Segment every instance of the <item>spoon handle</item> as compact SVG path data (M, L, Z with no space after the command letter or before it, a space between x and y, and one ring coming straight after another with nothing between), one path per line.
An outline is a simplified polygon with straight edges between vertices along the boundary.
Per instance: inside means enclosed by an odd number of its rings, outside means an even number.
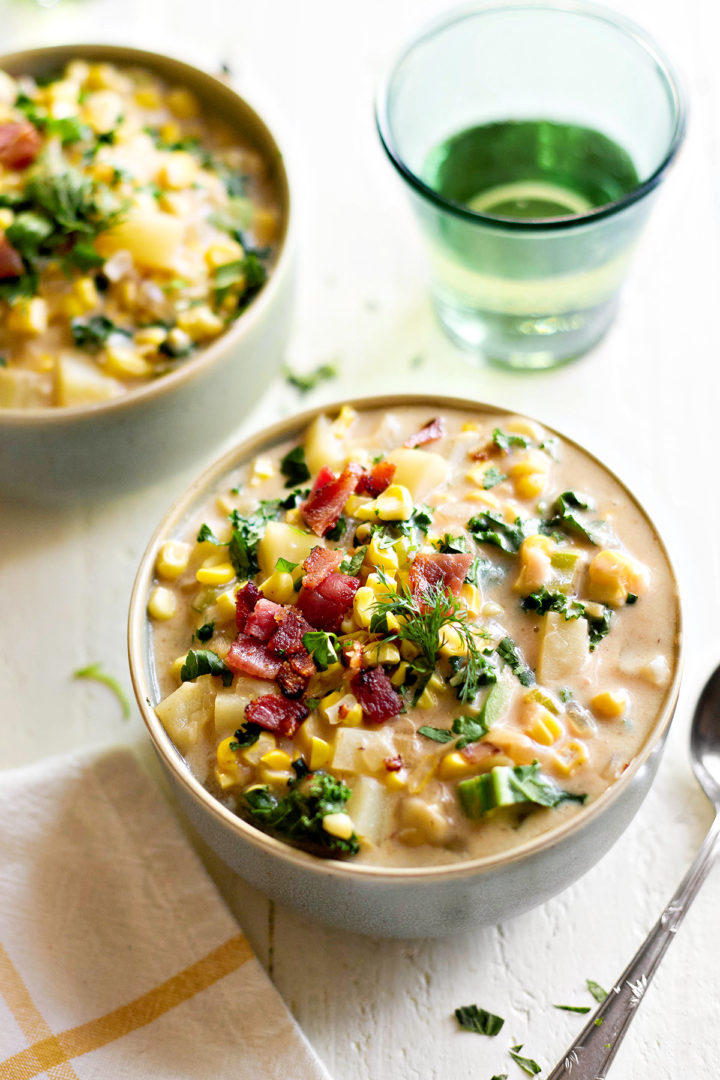
M623 1038L649 983L698 890L720 850L720 814L714 820L700 850L677 890L634 957L573 1044L569 1047L560 1063L548 1075L547 1080L561 1080L572 1075L572 1080L604 1080Z

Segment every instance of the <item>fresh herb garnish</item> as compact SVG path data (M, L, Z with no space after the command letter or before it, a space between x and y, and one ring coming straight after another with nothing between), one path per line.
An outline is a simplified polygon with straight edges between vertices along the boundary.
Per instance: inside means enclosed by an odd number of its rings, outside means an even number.
M504 1024L504 1019L473 1004L472 1005L455 1008L454 1014L461 1028L480 1034L492 1037L498 1035Z
M359 851L359 843L354 832L348 840L335 837L323 828L323 820L327 815L344 812L345 804L352 794L344 782L324 772L308 773L289 782L289 793L280 798L267 787L256 787L244 792L242 797L246 808L254 822L263 828L301 846L309 848L317 853L337 856L354 855ZM297 774L298 762L293 762Z
M635 604L639 599L638 595L631 592L628 592L626 600L626 604L629 605Z
M275 570L282 573L292 573L293 570L296 569L299 563L293 562L281 556L276 561Z
M439 743L445 743L453 741L455 737L450 729L432 727L425 725L418 728L418 733L423 736Z
M310 492L309 488L296 488L284 499L279 501L280 507L285 510L295 509L299 504L307 498Z
M440 743L447 743L457 738L456 749L460 750L469 744L482 738L490 730L480 717L461 716L454 719L450 729L446 729L427 726L420 727L418 730L421 735Z
M540 773L540 764L536 761L530 765L516 766L496 766L487 772L460 782L458 786L458 796L462 810L469 819L479 819L489 812L506 807L525 804L546 807L554 807L568 801L583 803L587 796L568 792L558 787L552 779Z
M606 991L595 981L587 979L586 984L588 990L593 997L598 1003L602 1003L608 995Z
M252 746L257 742L264 729L258 724L251 721L246 721L239 729L235 731L233 740L229 746L230 750L234 751Z
M523 435L510 433L504 433L499 428L495 428L492 433L492 440L504 454L509 452L511 448L527 448L530 444L529 438Z
M268 521L277 519L280 515L281 506L279 500L263 500L257 509L247 516L242 516L236 509L228 516L232 527L232 534L228 547L228 554L236 574L240 580L246 580L255 576L259 571L257 552L258 545L264 534Z
M489 658L490 650L479 650L471 665L472 670L468 671L468 657L450 657L449 664L453 672L448 681L450 685L457 688L456 692L459 699L466 702L474 699L481 687L491 685L497 681L497 669Z
M286 479L285 487L289 488L307 481L311 477L311 473L307 465L305 457L305 451L303 446L297 446L291 450L281 459L280 466L280 470L282 474Z
M601 616L590 615L586 610L585 617L587 618L589 627L589 647L590 651L594 651L599 642L610 632L613 614L611 608L605 607Z
M191 681L200 676L209 674L222 677L223 686L230 686L233 679L233 673L219 656L212 650L203 649L189 651L182 666L180 674L181 682Z
M129 699L118 680L116 678L102 670L102 666L100 662L96 662L73 672L73 677L80 679L90 679L105 684L115 695L121 704L122 714L125 719L129 718L131 714L131 708Z
M202 643L208 642L213 636L215 628L215 622L211 621L200 626L195 633L195 637Z
M520 1056L519 1051L523 1049L522 1044L518 1044L510 1049L509 1053L511 1057L521 1069L530 1075L537 1075L542 1069L535 1060L526 1057Z
M224 544L217 538L212 529L207 523L203 523L200 528L196 537L197 544L206 542L218 546L224 546Z
M347 522L344 516L340 516L335 525L324 534L326 538L333 541L339 541L344 535L347 530Z
M501 473L499 469L495 466L490 466L485 472L483 478L483 488L487 491L507 479L506 474Z
M574 491L565 491L556 499L551 508L550 516L543 524L543 531L548 532L555 528L577 533L597 547L602 543L602 538L598 528L603 523L589 522L578 515L577 511L595 511L595 504L590 497Z
M339 662L339 656L340 646L338 638L335 634L322 631L311 631L304 634L302 638L303 644L313 659L319 671L325 671L332 664Z
M434 541L434 545L439 552L448 554L457 553L467 553L469 550L467 539L463 536L453 536L450 534L446 533L439 539Z
M336 378L338 373L334 364L330 363L325 363L318 366L311 371L305 374L296 373L289 370L286 371L286 379L287 383L295 388L302 394L310 392L323 382L329 380Z
M585 605L577 600L572 599L564 593L559 591L550 591L543 585L539 590L524 597L521 602L522 608L527 611L533 611L540 615L544 615L550 610L564 615L566 621L578 618L585 615Z
M90 351L96 351L105 346L110 335L117 333L130 337L130 332L119 327L103 314L92 315L89 319L75 318L71 320L71 327L74 343L80 347Z
M507 523L500 512L486 511L470 519L466 525L477 542L491 544L510 554L516 554L531 529L531 523L518 517L511 523Z
M214 275L215 297L217 303L221 304L232 288L236 286L240 287L237 314L244 310L253 298L261 289L267 278L267 271L256 252L248 251L242 259L224 264L217 268Z
M482 582L495 583L503 579L506 573L505 568L496 564L489 559L483 556L475 556L465 577L465 582L479 588Z
M553 1007L559 1010L570 1012L572 1013L585 1014L591 1011L591 1006L576 1006L556 1004Z
M534 685L535 681L535 674L525 661L518 647L510 637L505 637L499 643L496 651L507 664L518 679L521 684L527 687Z
M425 506L420 507L414 507L410 518L404 521L399 521L390 523L390 529L396 531L398 535L413 540L413 531L417 530L425 536L432 524L433 516L432 508Z
M358 548L351 557L347 558L340 564L339 571L350 576L358 576L364 561L367 550L367 545Z

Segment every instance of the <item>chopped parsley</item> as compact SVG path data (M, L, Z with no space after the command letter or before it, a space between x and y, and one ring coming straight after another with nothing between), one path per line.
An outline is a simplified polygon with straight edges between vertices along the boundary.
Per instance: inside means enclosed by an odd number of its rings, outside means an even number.
M214 633L215 627L214 621L204 624L197 629L194 636L202 643L208 642L212 637Z
M190 649L180 672L181 682L191 681L200 676L209 674L222 677L223 686L230 686L233 680L233 672L217 654L211 650L204 649L195 651Z
M521 1069L529 1075L536 1075L541 1072L541 1068L535 1060L526 1057L520 1056L519 1051L523 1048L522 1044L518 1044L510 1049L509 1053L511 1057Z
M336 378L338 374L336 366L331 363L325 363L318 366L308 373L302 374L287 370L285 377L288 384L296 389L302 394L310 392L323 382Z
M439 743L445 743L453 741L455 737L450 729L432 727L427 725L419 727L418 733L423 736Z
M249 747L255 744L258 740L264 729L258 724L251 721L246 721L239 729L235 731L233 741L229 744L230 751L235 751Z
M544 807L554 807L568 801L584 803L587 796L564 791L551 779L540 772L540 763L536 761L530 765L516 766L495 766L489 772L461 781L458 786L458 796L463 813L469 818L476 820L495 810L517 805L534 805Z
M593 997L598 1003L602 1003L608 995L606 991L595 981L587 979L586 984L588 990Z
M301 759L292 763L297 777L288 783L289 791L285 796L278 796L265 786L251 788L243 793L242 798L246 810L255 824L268 831L320 855L342 856L358 854L359 849L358 840L354 832L349 839L335 837L323 828L323 820L327 815L344 812L346 803L352 792L344 782L324 772L309 772Z
M325 671L331 664L338 663L340 658L340 645L338 637L333 633L322 631L309 631L303 635L302 642L310 655L314 660L319 671Z
M478 543L485 543L493 545L510 554L516 554L526 536L532 531L530 522L524 521L518 516L512 523L507 523L500 512L486 511L470 519L467 524L468 529Z
M74 343L80 347L90 351L96 351L105 346L111 334L119 333L129 337L130 332L119 327L106 316L100 314L91 316L87 319L73 318L71 322L71 327Z
M277 560L275 566L275 570L282 573L291 573L300 563L293 562L281 556Z
M556 1004L553 1007L559 1010L565 1011L573 1013L584 1014L590 1012L591 1008L590 1006L576 1006Z
M514 448L526 448L530 445L530 441L528 437L520 434L508 433L503 433L500 428L495 428L492 433L492 441L502 452L507 453Z
M302 489L298 487L289 493L285 499L279 501L281 508L285 510L294 509L307 498L310 492L309 488Z
M343 560L339 568L340 572L350 576L358 576L364 561L367 549L367 545L360 547L350 556Z
M534 685L535 681L535 674L525 661L518 647L510 637L506 636L499 643L496 651L507 664L518 679L521 684L527 687Z
M504 1024L504 1019L473 1004L467 1006L455 1008L454 1014L461 1028L476 1033L492 1037L497 1036Z
M311 478L311 473L306 463L304 447L300 445L294 448L290 451L281 459L280 466L280 470L282 474L286 479L285 487L289 488L299 484L303 483Z
M196 542L199 543L207 542L217 546L224 546L222 542L217 538L212 529L207 523L203 523L200 528L196 537Z
M491 466L485 471L483 479L483 489L488 490L496 486L508 478L505 474L501 473L499 469L495 466Z
M229 558L239 579L246 580L255 576L259 571L259 564L257 558L257 550L259 542L263 536L268 521L277 519L280 514L280 502L276 500L261 501L259 508L248 515L243 517L236 509L228 516L232 527L232 534L228 547Z
M341 539L347 530L347 522L344 516L340 516L336 524L325 533L325 537L330 540L337 541Z
M439 552L447 554L460 553L467 553L469 550L467 539L462 535L456 537L446 533L439 539L434 541L434 545Z
M114 693L120 703L123 717L127 720L131 714L130 700L119 682L116 678L102 670L102 665L99 661L73 672L73 677L79 679L90 679L104 684Z
M481 717L461 716L454 719L450 729L437 728L428 726L418 728L419 734L440 743L450 742L457 737L456 749L460 750L469 744L480 739L487 733L489 729Z

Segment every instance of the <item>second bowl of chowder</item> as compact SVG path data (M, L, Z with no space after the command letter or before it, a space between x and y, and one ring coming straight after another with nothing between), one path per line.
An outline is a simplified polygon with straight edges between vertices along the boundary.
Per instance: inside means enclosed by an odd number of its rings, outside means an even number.
M135 585L130 616L130 655L134 686L153 742L192 821L218 853L253 884L319 918L356 930L397 935L436 934L502 918L538 904L569 884L598 860L628 824L650 786L677 697L680 672L680 609L675 578L662 542L643 510L619 480L584 449L533 420L460 399L399 396L363 400L293 418L239 447L198 480L160 526L147 551Z

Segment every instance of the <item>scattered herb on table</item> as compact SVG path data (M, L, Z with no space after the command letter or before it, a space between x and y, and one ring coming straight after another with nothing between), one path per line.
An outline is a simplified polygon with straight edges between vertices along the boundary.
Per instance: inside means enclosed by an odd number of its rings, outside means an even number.
M590 993L597 1002L602 1003L607 996L607 992L595 981L588 979L586 981L587 988Z
M523 1047L522 1043L510 1048L509 1052L511 1057L521 1069L529 1075L536 1075L540 1073L541 1069L537 1062L530 1058L519 1055Z
M504 1024L504 1019L473 1004L467 1006L455 1008L454 1014L461 1028L476 1033L492 1037L497 1036Z
M318 366L310 372L303 374L287 370L285 376L287 383L295 388L302 394L310 392L323 382L336 378L338 374L337 369L333 363L325 363Z
M123 717L127 720L131 714L131 708L129 699L119 681L113 676L103 671L101 662L96 662L73 672L73 677L79 679L90 679L104 684L114 693L120 703Z
M575 1006L556 1004L553 1007L559 1010L575 1013L584 1014L590 1012L590 1006Z

